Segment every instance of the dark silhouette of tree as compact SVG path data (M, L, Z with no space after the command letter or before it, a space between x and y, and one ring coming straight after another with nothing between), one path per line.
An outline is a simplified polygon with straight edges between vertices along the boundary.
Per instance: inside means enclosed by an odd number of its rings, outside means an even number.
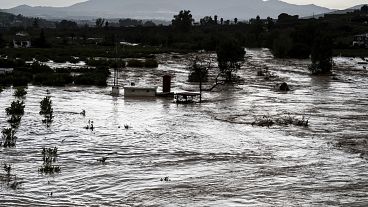
M148 27L153 27L157 25L152 21L146 21L143 25L143 26Z
M102 28L105 22L105 19L101 18L96 19L96 23L95 21L96 24L97 29L98 28Z
M238 18L234 18L234 24L237 24L238 22Z
M181 10L178 15L175 15L173 21L172 19L172 24L173 28L181 31L186 32L190 30L194 21L194 20L191 15L189 10Z
M49 46L48 42L47 42L45 34L44 29L41 29L39 37L35 40L35 44L33 44L37 47L41 48L45 48Z
M270 30L271 30L271 29L274 25L275 24L272 18L271 17L267 17L267 29Z
M211 16L205 16L204 18L200 19L200 24L204 26L208 25L212 25L216 23L215 22L212 18Z
M259 15L255 19L251 19L250 22L251 26L250 29L251 33L255 38L255 46L260 47L261 45L261 36L263 33L265 29L264 28L264 24Z
M331 72L333 60L332 61L333 52L332 47L333 49L333 43L330 37L326 35L320 34L316 36L312 49L311 56L312 64L309 68L312 73L315 74L328 74Z
M225 76L227 82L231 82L233 79L232 74L238 70L240 68L241 64L244 60L245 51L235 39L224 39L218 46L216 50L217 56L218 65L220 70L220 73Z
M287 35L285 34L281 34L280 36L273 41L273 45L272 52L276 58L287 58L292 47L292 42L291 38Z
M3 35L4 34L0 33L0 48L4 48L5 46L5 41L3 37Z
M107 20L105 23L105 28L108 28L109 26L109 22Z
M39 20L40 22L39 18L35 18L33 22L33 26L32 24L33 28L39 28Z
M128 18L126 19L120 19L119 22L119 26L121 27L125 27L140 26L143 24L142 21L143 20L137 20Z
M223 25L224 19L222 17L220 20L220 24Z
M56 23L56 28L59 29L65 30L68 29L78 29L78 26L76 22L67 20L63 20L58 23Z
M218 24L218 16L216 14L214 17L215 24Z
M361 7L361 12L364 13L368 13L368 5L365 5Z

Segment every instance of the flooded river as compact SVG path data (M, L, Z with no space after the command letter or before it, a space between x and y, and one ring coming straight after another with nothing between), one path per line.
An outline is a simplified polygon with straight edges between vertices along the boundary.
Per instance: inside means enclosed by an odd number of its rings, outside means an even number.
M190 105L178 105L167 99L128 99L123 97L113 98L110 94L110 88L84 87L49 88L29 86L25 101L26 108L18 133L17 147L8 149L0 148L0 163L11 163L17 177L22 183L19 189L13 190L0 183L0 206L368 206L368 141L368 87L367 70L347 58L335 58L335 78L310 76L307 69L308 61L290 60L275 60L268 50L247 50L247 59L242 69L236 74L244 80L238 85L223 87L204 94L205 103ZM122 82L141 79L141 83L161 85L161 75L168 73L173 75L173 91L194 90L198 87L187 83L186 57L173 58L169 55L162 55L160 69L123 69ZM264 115L272 117L291 116L309 118L309 127L285 126L260 127L250 125L255 118ZM57 162L61 167L61 173L52 175L43 175L37 172L42 163L42 147L55 147L59 150ZM50 129L43 125L39 102L47 95L46 88L50 91L55 117ZM0 129L7 127L5 109L14 100L13 89L7 88L0 95ZM256 76L258 69L267 67L276 76L269 80ZM291 91L286 93L275 90L274 85L284 81L290 85ZM84 128L90 119L96 128L92 131ZM103 157L108 157L105 164L96 161ZM79 114L83 110L87 111L85 117ZM160 181L167 176L170 181ZM125 129L124 125L130 125L129 129Z

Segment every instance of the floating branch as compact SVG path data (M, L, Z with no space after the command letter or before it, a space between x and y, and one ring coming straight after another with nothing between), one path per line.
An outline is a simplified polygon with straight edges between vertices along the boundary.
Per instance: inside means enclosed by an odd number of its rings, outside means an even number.
M270 127L274 125L278 125L285 126L292 125L297 126L308 127L309 125L309 118L304 117L306 116L302 116L302 118L298 119L299 118L291 117L290 115L278 118L274 118L268 115L266 117L266 115L259 118L255 118L255 120L256 121L252 122L252 126L256 125L257 126L265 127Z

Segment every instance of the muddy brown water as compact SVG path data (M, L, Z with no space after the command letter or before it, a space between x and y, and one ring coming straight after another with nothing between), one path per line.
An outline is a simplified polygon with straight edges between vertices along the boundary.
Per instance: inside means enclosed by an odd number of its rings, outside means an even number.
M368 132L368 81L366 77L367 70L354 59L344 58L335 58L336 67L334 72L337 78L310 76L307 70L308 61L274 59L268 50L247 50L247 60L242 69L236 74L245 80L231 87L221 87L213 92L204 94L205 103L192 105L178 105L167 99L128 99L123 97L113 98L110 94L110 88L86 87L65 87L61 88L29 86L25 101L26 109L17 134L18 138L17 147L9 149L0 148L0 163L11 163L19 180L23 182L18 190L9 189L4 183L0 184L0 206L368 206L367 140ZM121 84L140 80L140 84L161 84L161 75L168 73L173 74L173 91L195 90L197 86L186 82L188 73L186 67L189 63L187 56L162 55L160 69L125 69L121 74ZM309 118L310 127L286 126L258 127L249 125L255 118L263 115L278 117L286 115ZM59 147L58 163L61 167L61 173L52 175L40 175L37 170L42 164L42 147ZM55 117L51 127L46 128L39 113L39 102L47 95L46 88L50 91ZM12 95L13 89L7 88L0 95L0 129L7 127L5 109L15 99ZM276 76L267 81L256 75L258 69L267 67ZM273 86L284 81L288 82L292 90L286 93L276 91ZM94 131L84 129L89 119L94 121ZM102 157L108 157L105 165L96 161ZM86 109L85 118L78 113ZM131 127L127 131L124 127L125 123ZM167 176L171 181L160 181Z

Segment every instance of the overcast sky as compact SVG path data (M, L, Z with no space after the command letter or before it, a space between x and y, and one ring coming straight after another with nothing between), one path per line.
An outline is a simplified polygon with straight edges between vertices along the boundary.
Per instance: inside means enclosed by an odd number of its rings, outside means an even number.
M32 6L68 6L78 2L82 2L87 0L0 0L0 8L4 8L2 9L14 7L22 4L26 4ZM334 9L343 9L354 6L359 4L363 4L368 2L367 0L285 0L283 1L295 4L314 4Z

